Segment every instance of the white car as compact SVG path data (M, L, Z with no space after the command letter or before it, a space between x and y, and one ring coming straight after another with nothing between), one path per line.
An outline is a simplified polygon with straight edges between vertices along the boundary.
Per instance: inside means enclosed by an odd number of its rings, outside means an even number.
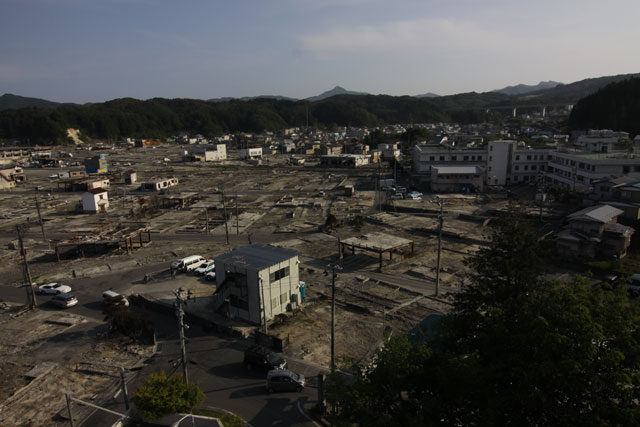
M215 271L211 271L205 274L205 278L210 281L215 281L216 279L216 273Z
M52 294L56 295L62 293L70 293L72 289L70 286L65 285L58 283L51 283L39 286L38 293L43 294Z
M205 263L201 265L199 267L194 270L194 274L198 275L202 275L207 273L215 269L215 262L212 260L210 260Z
M66 293L62 293L53 297L51 301L52 304L56 305L61 308L67 308L72 307L78 304L78 301L76 297L70 294Z

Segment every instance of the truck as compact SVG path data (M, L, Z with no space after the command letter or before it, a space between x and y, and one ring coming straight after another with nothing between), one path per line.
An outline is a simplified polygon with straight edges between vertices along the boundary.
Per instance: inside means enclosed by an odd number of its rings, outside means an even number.
M382 191L387 191L392 189L395 185L395 179L380 179L378 183L379 187Z

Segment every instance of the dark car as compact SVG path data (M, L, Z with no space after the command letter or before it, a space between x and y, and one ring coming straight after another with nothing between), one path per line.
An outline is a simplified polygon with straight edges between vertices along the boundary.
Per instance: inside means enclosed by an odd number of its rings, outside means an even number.
M276 353L268 349L258 345L254 345L245 350L244 355L244 364L247 369L251 369L254 367L267 370L284 369L287 367L287 361Z
M304 376L285 369L270 370L267 376L266 387L269 393L276 391L297 391L299 392L303 390L305 386L305 378Z

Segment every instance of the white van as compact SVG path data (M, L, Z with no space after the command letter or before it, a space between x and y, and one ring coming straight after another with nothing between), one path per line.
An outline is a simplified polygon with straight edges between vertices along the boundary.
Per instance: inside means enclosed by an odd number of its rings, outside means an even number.
M187 257L183 259L181 264L179 268L187 272L192 271L199 267L206 262L206 259L198 255Z
M170 268L173 270L179 270L177 269L189 271L198 267L205 259L201 256L197 255L192 255L194 256L189 256L175 261L171 263ZM187 270L187 267L192 265L198 263L195 267Z

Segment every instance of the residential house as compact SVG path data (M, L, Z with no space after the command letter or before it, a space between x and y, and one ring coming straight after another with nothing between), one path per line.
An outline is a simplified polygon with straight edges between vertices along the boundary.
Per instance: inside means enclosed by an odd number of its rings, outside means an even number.
M89 174L94 173L108 173L108 165L107 160L104 154L100 154L85 160L84 163L86 172Z
M207 145L194 148L194 155L193 153L194 160L198 160L207 162L210 161L219 161L227 159L227 152L225 144L217 144L213 145Z
M133 184L137 182L137 174L135 170L131 169L124 172L123 175L124 183L127 184Z
M26 179L23 169L17 166L16 167L4 169L0 170L0 189L8 189L13 188L18 184L16 183L24 182Z
M96 188L87 190L82 196L82 207L84 212L95 213L102 212L106 212L109 206L108 195L107 190L100 188Z
M625 256L633 234L635 230L631 227L625 226L617 222L617 218L624 212L609 205L597 205L576 212L568 216L568 226L556 235L556 248L559 255L568 257L592 259L601 258L621 258Z

